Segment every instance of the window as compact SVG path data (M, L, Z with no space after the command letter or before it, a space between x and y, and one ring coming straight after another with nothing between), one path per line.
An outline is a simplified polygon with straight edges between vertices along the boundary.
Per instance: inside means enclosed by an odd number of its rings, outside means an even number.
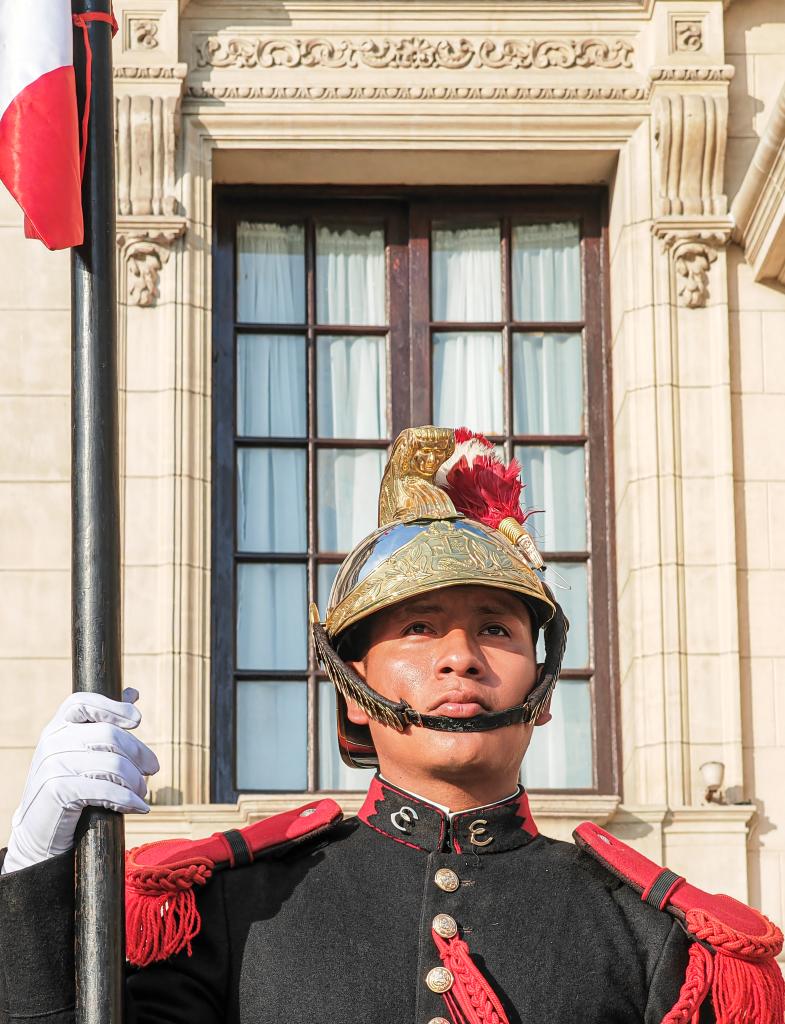
M297 192L285 197L218 188L215 244L213 530L213 799L234 800L239 791L365 789L368 774L344 767L336 751L332 686L317 671L307 641L307 604L314 599L323 615L332 581L345 552L375 526L378 489L389 443L407 424L427 422L478 429L523 466L527 506L544 510L529 521L572 626L552 724L536 732L523 774L529 789L616 790L611 579L608 503L608 388L602 321L604 280L599 195L587 193L557 200L520 192L502 195L399 192L385 197Z

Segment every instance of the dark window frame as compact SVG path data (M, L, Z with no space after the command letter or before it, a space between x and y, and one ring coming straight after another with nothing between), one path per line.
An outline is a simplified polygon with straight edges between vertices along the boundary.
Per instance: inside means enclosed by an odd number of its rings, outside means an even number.
M235 324L236 274L235 226L240 220L318 216L330 221L386 218L390 315L388 353L392 386L388 391L388 421L393 439L404 426L431 421L430 271L430 221L454 216L463 219L501 217L503 224L503 300L506 314L503 335L506 387L504 401L506 452L521 443L585 443L582 437L512 435L512 332L565 329L565 325L511 322L509 221L522 217L530 221L577 220L581 223L581 255L584 319L574 326L584 332L586 435L592 458L587 470L587 550L591 552L590 623L592 634L592 736L594 785L587 789L546 792L621 794L614 541L612 437L606 192L602 189L464 188L286 188L215 186L213 244L213 375L211 673L211 800L233 802L239 795L234 783L235 726L233 677L308 679L308 792L317 791L318 735L316 712L320 675L309 652L307 671L242 673L234 670L235 620L235 454L238 442L235 433L235 333L272 325ZM385 446L383 441L321 439L315 436L315 382L308 394L307 493L310 508L307 556L265 555L263 560L306 562L310 589L319 563L340 561L339 554L315 552L315 464L317 448ZM276 327L276 333L306 333L307 364L313 381L316 335L352 332L338 325L322 328ZM303 446L303 439L258 438L269 447ZM309 268L307 287L308 322L313 324L313 275ZM587 678L584 670L564 670L564 678Z

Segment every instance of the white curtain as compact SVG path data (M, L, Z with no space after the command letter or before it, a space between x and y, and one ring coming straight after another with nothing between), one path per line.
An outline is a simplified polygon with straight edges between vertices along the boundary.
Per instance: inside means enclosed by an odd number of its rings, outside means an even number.
M307 548L306 455L304 450L254 448L238 450L237 479L237 530L239 551L305 552Z
M237 228L237 317L240 322L294 324L305 322L305 283L304 228L301 224L290 225L241 222Z
M317 353L317 418L319 435L323 437L376 439L387 437L387 406L386 339L381 337L336 336L319 338Z
M436 226L432 234L432 283L433 319L437 321L466 322L487 322L501 320L501 250L499 225L450 228Z
M323 551L347 552L376 526L378 510L378 491L386 458L386 450L354 450L322 449L318 454L319 511L318 515L319 549Z
M306 619L307 605L306 570L304 565L242 563L237 565L237 618L236 629L237 669L242 670L305 670L307 663Z
M584 432L584 415L582 340L579 334L515 334L514 339L513 370L513 392L515 432L521 434L580 434Z
M305 341L303 337L271 335L240 335L238 339L237 362L237 434L249 436L299 437L306 435L306 390Z
M585 463L583 446L516 447L515 453L522 466L522 475L525 487L523 498L526 507L539 510L530 522L535 529L538 545L552 551L584 551L587 545L585 483Z
M504 433L503 408L503 360L501 335L486 333L445 333L434 335L432 359L433 373L433 409L434 423L439 426L467 425L476 430L487 433Z
M274 790L279 789L304 790L307 784L307 694L305 682L238 682L236 706L237 765L237 784L240 789Z
M501 334L466 332L436 333L433 338L433 415L435 424L443 426L466 424L488 433L503 432L503 371ZM500 230L498 224L456 228L436 226L432 234L432 318L437 321L476 323L501 320L501 259Z
M316 230L316 290L318 323L326 324L381 325L386 323L385 282L385 248L383 229L343 228L322 226Z
M588 682L577 680L561 680L556 687L551 704L552 719L548 724L534 729L533 737L522 766L521 780L526 789L571 788L590 788L593 784L591 709L590 687Z
M515 319L521 321L573 321L582 319L580 244L579 225L575 222L560 222L522 225L514 228L512 233L513 309Z

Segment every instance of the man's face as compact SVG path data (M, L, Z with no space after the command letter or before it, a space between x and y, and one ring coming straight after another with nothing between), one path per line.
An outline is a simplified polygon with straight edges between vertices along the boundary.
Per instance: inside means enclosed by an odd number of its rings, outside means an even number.
M406 601L376 614L372 620L369 651L362 661L350 663L376 691L394 701L404 700L421 713L461 718L507 709L522 702L535 684L537 672L531 624L527 608L515 594L483 586L456 586ZM383 774L392 774L397 764L420 774L457 782L471 777L516 776L532 735L532 725L517 725L479 733L449 733L408 726L402 734L370 719L358 706L349 703L350 721L370 727ZM551 717L544 713L540 725Z

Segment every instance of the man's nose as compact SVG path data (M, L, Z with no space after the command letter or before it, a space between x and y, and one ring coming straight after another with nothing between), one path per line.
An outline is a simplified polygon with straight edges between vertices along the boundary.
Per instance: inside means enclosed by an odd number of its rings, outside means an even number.
M459 676L479 677L483 674L485 666L479 646L471 635L465 629L457 628L446 633L441 640L435 668L437 675L447 675L454 673Z

